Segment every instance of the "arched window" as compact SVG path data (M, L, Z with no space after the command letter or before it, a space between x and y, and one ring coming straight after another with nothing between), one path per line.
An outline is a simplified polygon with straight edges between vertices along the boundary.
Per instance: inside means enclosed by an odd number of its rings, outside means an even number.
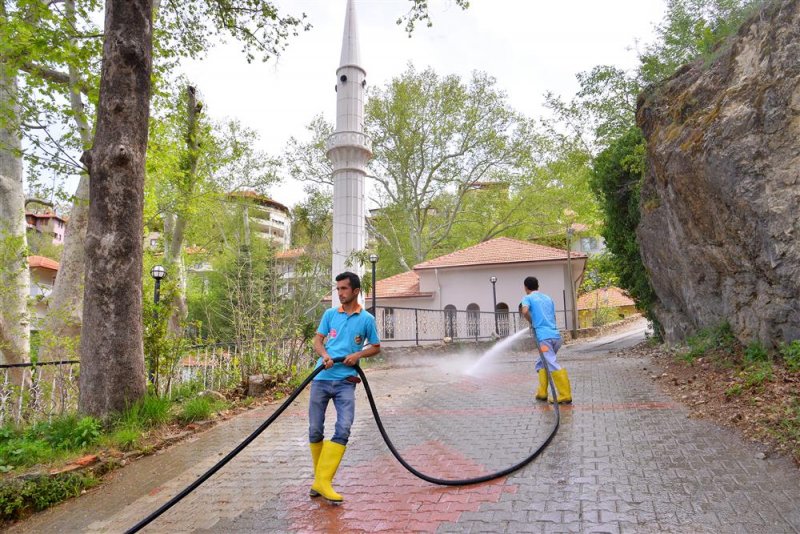
M498 334L502 337L508 336L510 332L509 323L509 306L505 303L502 302L497 304L496 310L495 310L497 322Z
M477 338L480 334L480 308L476 303L472 303L467 306L467 328L468 336Z
M395 335L395 320L394 311L392 307L383 308L383 335L384 339L394 339Z
M455 305L447 305L444 309L444 327L445 337L449 337L452 339L456 338L458 334L457 329L457 311Z

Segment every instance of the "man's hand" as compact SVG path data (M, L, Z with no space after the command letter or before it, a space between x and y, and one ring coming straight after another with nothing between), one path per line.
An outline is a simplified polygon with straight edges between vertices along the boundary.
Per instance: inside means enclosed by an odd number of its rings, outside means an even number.
M348 366L354 366L359 362L360 358L360 356L356 353L351 353L344 359L343 363Z
M327 355L323 355L323 365L326 369L330 369L334 364L333 360Z

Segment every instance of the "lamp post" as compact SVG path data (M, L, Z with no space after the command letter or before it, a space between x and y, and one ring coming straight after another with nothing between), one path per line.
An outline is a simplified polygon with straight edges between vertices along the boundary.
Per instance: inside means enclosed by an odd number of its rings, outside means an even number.
M499 332L497 312L496 292L496 288L497 276L491 276L489 280L492 284L493 300L493 305L495 328L495 332L499 337Z
M158 304L160 297L160 285L161 281L166 275L166 270L163 266L159 265L155 265L150 272L155 281L154 296L154 303Z
M567 229L567 254L568 272L570 295L570 301L572 309L571 313L572 321L571 335L574 340L577 336L576 298L571 259L571 244L574 233L574 228L570 225Z
M157 307L160 297L160 285L161 281L166 275L166 269L160 265L156 265L151 269L150 273L155 282L154 293L154 310L153 315L156 322L153 327L157 327L158 311ZM159 387L158 380L158 356L156 353L155 361L151 360L149 372L150 381L155 385L157 392Z
M369 255L369 261L371 262L372 270L372 313L375 314L377 313L376 306L376 292L377 288L376 279L376 264L379 258L377 254L373 253Z

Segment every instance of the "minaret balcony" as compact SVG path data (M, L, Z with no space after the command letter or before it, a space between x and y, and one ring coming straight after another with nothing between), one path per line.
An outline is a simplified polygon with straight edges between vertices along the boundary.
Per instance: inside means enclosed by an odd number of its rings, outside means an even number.
M353 147L362 149L372 155L372 148L371 141L367 135L363 133L354 131L344 131L340 132L336 132L329 136L326 142L326 153L336 148L343 147Z

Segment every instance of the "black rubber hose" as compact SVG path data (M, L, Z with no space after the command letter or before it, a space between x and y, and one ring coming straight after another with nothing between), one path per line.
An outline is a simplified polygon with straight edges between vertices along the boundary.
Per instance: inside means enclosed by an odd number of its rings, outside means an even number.
M538 456L546 447L554 437L560 424L560 412L554 394L553 407L556 415L554 425L548 437L532 454L522 461L510 467L497 472L474 478L449 480L432 477L418 471L405 461L394 446L384 428L366 377L359 365L353 366L362 379L369 403L380 432L385 442L396 459L410 472L425 481L440 485L459 486L480 483L499 478L507 475L525 466ZM274 413L233 450L187 487L145 518L128 530L125 534L132 534L138 532L188 495L225 465L238 454L276 420L324 367L320 366L311 373L295 390ZM555 391L550 374L540 349L539 354L547 373L547 377L553 391ZM344 357L333 358L333 362L342 362ZM534 340L539 348L534 332Z

